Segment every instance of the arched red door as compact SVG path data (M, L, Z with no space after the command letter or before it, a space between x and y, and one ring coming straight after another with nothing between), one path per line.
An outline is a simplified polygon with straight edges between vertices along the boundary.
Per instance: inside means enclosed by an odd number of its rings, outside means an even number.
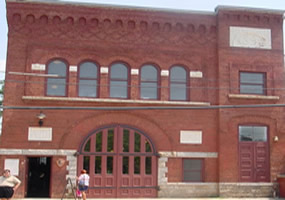
M119 125L114 125L97 130L89 135L80 147L78 161L78 172L83 168L87 170L90 176L90 186L88 197L103 198L116 197L120 198L137 197L157 197L157 153L153 144L146 134L136 129L127 126Z

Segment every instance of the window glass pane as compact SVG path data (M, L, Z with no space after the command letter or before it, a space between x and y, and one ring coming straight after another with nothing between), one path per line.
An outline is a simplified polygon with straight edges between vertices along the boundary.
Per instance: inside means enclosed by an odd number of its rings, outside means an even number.
M134 157L134 174L140 174L140 157Z
M203 181L202 178L202 174L203 160L199 159L184 159L183 162L183 168L184 172L183 173L183 177L184 181L190 181L194 182Z
M97 97L97 80L79 80L79 96L82 97Z
M184 173L184 180L187 181L200 182L202 181L201 174L200 172L188 172Z
M90 152L90 138L86 143L84 147L84 151L86 152Z
M134 147L135 148L134 151L136 152L140 152L141 138L140 134L136 133L135 132L135 136Z
M65 96L66 92L65 94L66 84L66 79L58 78L48 78L47 81L47 93L48 95L61 96Z
M263 73L256 73L240 72L240 93L245 94L265 94L265 74Z
M95 159L95 174L101 174L102 166L102 157L100 156L96 156Z
M84 156L83 159L83 169L85 169L88 173L89 171L90 167L89 169L90 163L90 157L88 156Z
M114 64L111 67L111 79L120 79L127 80L128 78L128 73L127 68L124 64L118 63Z
M250 126L239 126L239 140L242 141L253 141L253 136L252 127Z
M127 98L127 93L128 89L127 88L128 84L127 81L111 81L110 84L110 97Z
M97 77L97 67L94 63L90 62L86 62L80 65L80 78L92 78L96 79Z
M125 129L124 128L123 135L123 152L129 152L129 130Z
M176 67L172 67L170 73L170 78L171 82L181 82L185 83L186 81L186 71L183 67L175 66Z
M55 60L48 64L48 74L55 74L60 76L61 77L66 77L67 67L65 63L59 60Z
M145 151L148 152L152 152L151 147L148 141L146 141L145 144Z
M141 81L157 81L157 70L154 66L150 65L146 65L142 67L141 72Z
M184 162L184 169L189 170L201 170L202 164L202 160L196 159L185 159Z
M245 94L264 94L264 89L263 85L240 85L240 93Z
M144 99L157 99L157 93L158 89L157 87L157 83L145 82L141 82L141 88L140 90L141 94L141 98Z
M146 157L145 160L145 174L151 174L152 173L151 168L152 170L152 158L150 157Z
M122 173L125 174L129 174L129 157L123 157L123 159L122 166L123 164L122 169Z
M262 73L251 73L241 72L240 75L241 83L245 83L258 84L263 84L264 82L264 74Z
M113 129L109 129L108 132L108 140L107 151L109 152L113 152L114 150L114 130Z
M255 126L254 128L253 126L254 137L254 141L258 141L265 142L267 141L267 127L259 126Z
M96 152L102 152L102 132L100 132L96 134Z
M107 159L107 174L113 174L113 157L112 156L108 156Z
M170 86L170 99L173 100L186 100L186 84L176 84L172 83Z

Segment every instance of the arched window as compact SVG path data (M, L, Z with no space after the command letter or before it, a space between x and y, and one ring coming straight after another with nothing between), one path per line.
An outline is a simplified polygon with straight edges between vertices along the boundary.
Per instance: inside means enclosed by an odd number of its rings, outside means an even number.
M141 68L140 85L140 98L143 99L158 99L158 70L152 65L145 65Z
M129 75L127 66L122 63L116 63L111 66L110 79L110 97L115 98L128 98L128 93L129 93L128 89L128 85Z
M187 88L187 74L185 68L180 66L175 66L171 68L170 73L170 100L186 100L188 99Z
M66 92L67 72L67 64L61 60L59 60L57 59L50 62L47 67L47 73L50 75L55 75L55 77L53 77L47 78L47 85L46 94L49 96L66 96Z
M96 64L92 62L85 62L81 64L80 63L79 72L79 78L78 95L81 97L97 97L98 95L98 72L98 68Z

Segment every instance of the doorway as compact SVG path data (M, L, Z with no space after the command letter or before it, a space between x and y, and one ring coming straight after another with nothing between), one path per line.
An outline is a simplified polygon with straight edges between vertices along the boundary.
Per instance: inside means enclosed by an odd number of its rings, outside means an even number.
M27 197L50 197L50 182L51 162L51 157L29 157L28 160L28 174L27 193Z
M244 126L239 126L239 158L240 182L269 182L270 180L269 153L268 130L267 126L254 126L246 125Z
M150 138L141 131L134 128L122 125L114 125L97 130L86 138L80 150L80 154L78 160L78 173L83 168L87 170L90 176L89 198L152 198L157 197L157 154L154 146Z

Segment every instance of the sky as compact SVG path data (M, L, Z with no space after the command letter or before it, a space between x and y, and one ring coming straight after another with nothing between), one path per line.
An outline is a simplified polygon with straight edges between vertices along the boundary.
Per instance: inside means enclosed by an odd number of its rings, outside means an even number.
M141 7L164 8L169 9L199 11L207 11L214 12L216 7L219 5L231 6L246 7L259 8L268 9L285 10L285 0L63 0L61 1L73 2L102 4L123 5ZM0 0L0 79L4 78L4 73L6 63L7 43L7 32L8 32L6 16L6 5L5 0ZM50 0L48 1L54 1Z

